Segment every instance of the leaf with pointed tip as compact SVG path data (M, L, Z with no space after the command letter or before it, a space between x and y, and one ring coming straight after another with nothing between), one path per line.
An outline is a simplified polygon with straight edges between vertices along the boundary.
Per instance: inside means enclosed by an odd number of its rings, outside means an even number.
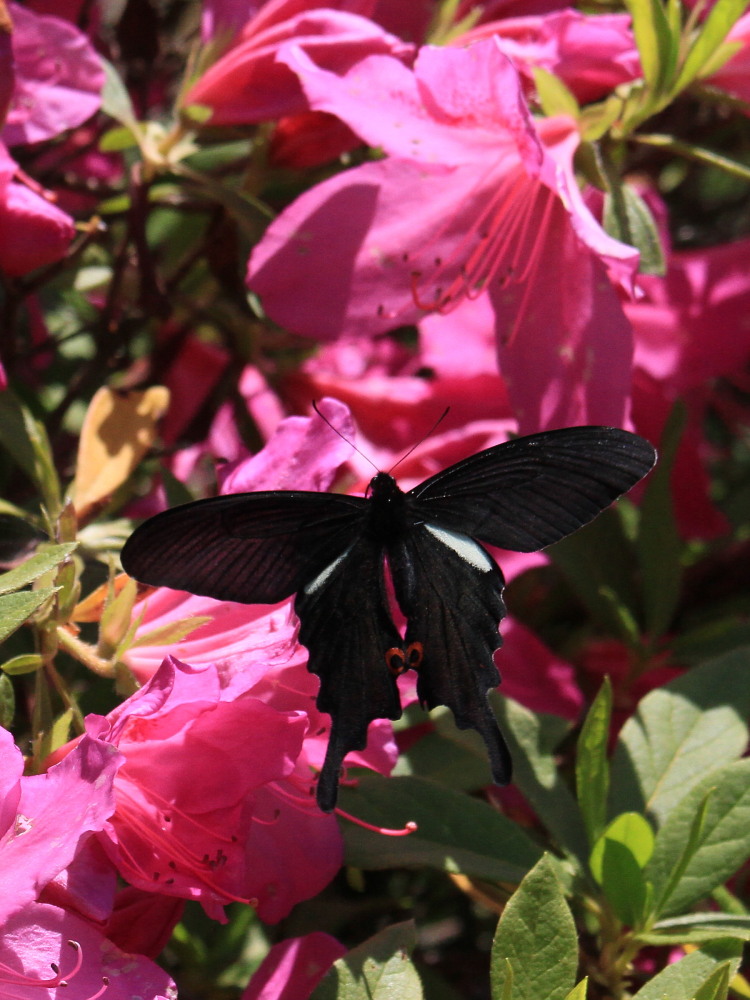
M419 976L409 957L417 941L413 922L409 921L389 926L337 960L310 996L310 1000L404 1000L423 1000L424 994Z
M705 774L706 770L737 759L744 753L748 739L747 717L750 712L750 687L746 680L750 650L734 651L694 669L643 697L635 714L623 726L611 763L610 814L632 811L647 815L660 826L677 804Z
M17 592L0 596L0 641L4 640L21 626L50 597L60 588L50 587L37 590Z
M716 970L720 966L726 963L732 974L737 970L742 953L743 946L741 941L730 939L720 939L705 945L701 950L692 952L677 962L669 965L646 983L634 996L632 1000L664 1000L664 998L692 998Z
M512 968L514 1000L563 1000L573 987L578 963L578 940L574 922L549 856L545 854L523 880L505 908L499 922L493 945L490 971L493 995L501 997L507 977L507 962Z
M28 559L11 570L0 575L0 594L4 594L19 590L38 579L64 561L77 547L76 542L54 545L41 549Z
M578 741L576 761L576 788L579 805L587 831L589 842L592 846L601 834L606 819L606 804L609 787L609 765L607 754L612 705L612 686L607 676L586 716Z
M750 858L750 758L745 758L704 775L702 779L684 798L668 817L657 835L654 852L647 870L657 893L667 885L672 870L689 838L694 818L705 802L705 811L700 842L692 854L678 883L664 902L663 915L680 914L725 881Z

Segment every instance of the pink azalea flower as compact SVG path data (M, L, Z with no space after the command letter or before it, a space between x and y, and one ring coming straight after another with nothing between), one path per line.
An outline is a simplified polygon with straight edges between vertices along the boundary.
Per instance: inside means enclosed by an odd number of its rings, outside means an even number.
M707 82L727 92L733 96L746 103L750 102L750 13L745 13L731 28L725 40L728 43L733 43L737 46L737 50L729 60L715 73L707 78Z
M0 932L0 995L15 1000L38 1000L39 996L65 998L65 1000L96 1000L103 997L107 1000L177 1000L177 990L171 978L151 960L140 955L124 953L104 937L100 931L76 915L49 904L30 903L3 922Z
M123 877L136 888L199 901L210 916L223 920L223 906L236 899L254 904L263 919L274 921L286 915L295 902L319 892L336 873L342 857L334 819L318 812L309 795L310 775L306 776L305 794L269 796L265 787L294 773L308 722L303 710L280 711L240 690L222 686L215 666L192 667L168 657L147 685L105 717L88 716L87 728L118 747L126 761L115 783L116 808L109 825L108 848ZM286 850L292 829L304 837L308 850L295 858ZM254 844L275 844L276 855L255 854Z
M113 784L115 774L123 759L108 743L85 736L65 759L41 775L23 776L23 759L9 732L0 728L0 857L2 865L0 901L0 924L21 908L35 900L47 884L72 862L80 845L89 833L102 830L114 809Z
M169 409L161 425L161 435L166 445L173 445L189 426L191 422L198 414L229 364L230 358L228 352L216 344L204 342L194 335L184 338L171 338L176 345L171 362L160 381L170 390L170 402ZM170 348L170 337L168 333L163 339L162 348Z
M505 18L540 15L569 6L568 0L480 0L460 0L454 20L459 21L471 13L479 12L479 23Z
M330 487L340 467L352 453L354 427L351 416L346 406L337 399L320 399L318 406L319 413L309 417L289 417L280 424L268 444L256 455L224 466L221 472L221 492L228 493L276 489L325 490Z
M626 307L635 332L633 415L637 430L657 442L675 400L684 399L688 407L688 422L676 460L674 476L676 511L681 529L686 536L709 538L726 530L726 521L713 502L705 466L710 450L702 428L706 410L715 400L714 380L720 377L733 381L743 377L750 357L750 332L746 319L750 305L750 239L719 246L670 254L666 277L643 276L644 298Z
M572 664L552 652L533 632L516 620L510 617L502 623L503 646L494 658L502 677L502 693L533 711L551 714L573 721L578 719L584 703L583 695L577 684L575 670ZM501 553L496 556L505 573L509 566Z
M586 422L620 424L626 420L632 338L613 283L630 287L638 252L607 237L586 207L571 168L578 137L573 122L557 118L533 125L514 68L493 38L464 50L423 47L412 71L386 55L368 57L342 77L317 67L298 47L289 46L280 57L297 70L312 107L339 115L371 145L380 146L391 156L337 175L303 194L272 224L250 258L247 282L273 320L301 334L327 340L347 333L374 334L416 321L427 312L447 313L461 301L487 293L492 304L500 365L522 431Z
M502 20L486 21L455 40L454 44L467 45L483 38L496 37L501 49L511 60L529 84L533 84L532 69L539 66L561 79L582 104L601 98L620 84L642 76L640 60L631 29L631 17L626 14L606 14L588 15L570 8L534 16L508 17Z
M334 938L323 932L313 932L304 936L279 942L270 949L242 996L242 1000L306 1000L334 962L346 953L346 948Z
M50 264L64 256L75 233L73 220L48 200L29 188L25 183L18 183L13 179L20 170L0 142L0 269L12 276L21 276L37 268Z
M204 43L219 38L228 33L238 32L242 26L257 14L264 1L248 0L203 0L201 18L201 36Z
M343 72L370 53L389 53L401 57L409 56L412 48L364 17L352 12L362 5L355 0L335 0L323 6L313 0L271 0L246 24L237 41L226 54L205 72L189 91L183 101L184 105L199 104L212 108L211 125L238 125L270 120L308 110L308 103L295 73L276 58L281 46L292 39L322 66Z
M464 431L466 454L482 449L495 433L495 441L504 440L508 432L517 430L504 381L498 371L492 309L487 297L462 302L448 315L430 314L419 323L419 342L413 350L398 344L391 338L366 339L349 334L321 346L314 355L282 380L278 389L294 410L307 410L310 400L329 394L346 403L357 422L359 448L378 468L388 470L414 445L452 431ZM372 467L357 455L349 460L363 480L356 488L364 489L372 474ZM434 426L447 406L450 411Z
M74 25L57 17L38 15L16 3L10 3L9 7L14 24L12 40L16 77L15 91L2 136L9 146L46 140L83 123L99 109L104 78L101 62L89 41Z
M375 0L366 15L389 31L410 42L421 43L425 41L426 35L438 7L438 0L409 0L408 4L400 0Z
M74 912L82 918L103 928L111 917L117 896L118 880L117 871L98 838L93 836L81 840L72 861L46 885L38 901L53 904L67 911ZM112 811L114 811L114 795L112 795Z
M269 140L269 163L276 167L286 167L300 170L312 168L328 162L361 144L353 132L339 119L324 112L314 111L305 111L279 118Z
M148 892L126 885L117 892L112 912L103 927L106 937L123 951L157 958L169 942L175 927L181 919L185 908L185 901L175 897Z

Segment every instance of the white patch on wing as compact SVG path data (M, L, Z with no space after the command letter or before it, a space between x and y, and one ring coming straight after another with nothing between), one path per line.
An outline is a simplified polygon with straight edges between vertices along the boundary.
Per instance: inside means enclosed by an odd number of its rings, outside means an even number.
M325 568L311 581L304 586L304 593L309 595L320 589L327 581L338 567L348 555L351 550L352 546L349 546L341 555Z
M462 559L479 570L490 573L493 567L492 561L481 545L465 535L425 523L425 528L438 540L450 548Z

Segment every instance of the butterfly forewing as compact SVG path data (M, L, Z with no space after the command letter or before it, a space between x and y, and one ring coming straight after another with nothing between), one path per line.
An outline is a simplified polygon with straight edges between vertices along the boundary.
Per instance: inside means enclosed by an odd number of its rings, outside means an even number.
M236 494L192 502L161 513L142 524L124 545L121 557L123 568L133 577L156 586L165 586L219 599L249 603L275 603L298 591L322 561L329 561L350 544L368 503L362 498L301 491Z
M414 511L430 523L473 536L487 543L515 551L535 551L563 538L587 523L643 477L655 464L655 451L647 441L623 430L603 427L576 427L541 433L513 440L476 454L435 475L408 492Z

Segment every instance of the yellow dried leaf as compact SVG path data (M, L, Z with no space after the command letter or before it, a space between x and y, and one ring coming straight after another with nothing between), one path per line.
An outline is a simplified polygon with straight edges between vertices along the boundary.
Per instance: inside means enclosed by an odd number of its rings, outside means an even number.
M169 391L166 387L157 386L145 390L116 391L105 387L97 391L90 404L83 425L79 447L76 475L73 484L74 505L80 521L85 521L133 472L155 439L158 419L165 413L169 403Z

